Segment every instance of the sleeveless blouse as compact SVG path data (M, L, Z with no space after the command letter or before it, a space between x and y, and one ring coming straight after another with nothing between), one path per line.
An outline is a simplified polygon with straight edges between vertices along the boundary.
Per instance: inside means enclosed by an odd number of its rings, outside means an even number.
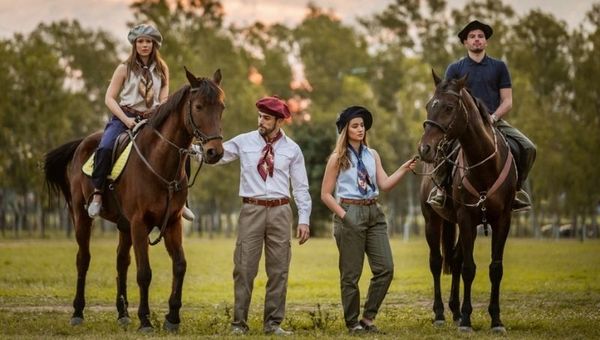
M130 71L129 77L126 79L119 96L120 97L119 106L127 106L139 111L144 112L149 110L159 105L160 103L159 96L162 83L160 74L156 68L156 64L152 63L149 68L152 77L153 85L153 104L151 108L146 107L144 99L139 92L139 86L143 72L136 74L132 71Z
M358 160L356 156L353 152L348 152L350 159L350 167L347 169L340 172L337 178L336 187L336 198L363 199L367 199L376 198L379 193L376 181L376 163L373 154L374 150L363 146L361 157L371 181L375 187L375 191L368 185L366 195L361 194L358 188L357 180L358 176L356 164Z

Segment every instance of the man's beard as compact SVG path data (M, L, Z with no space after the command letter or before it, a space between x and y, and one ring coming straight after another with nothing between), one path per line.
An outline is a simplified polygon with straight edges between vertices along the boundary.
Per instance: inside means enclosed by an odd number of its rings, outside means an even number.
M484 47L473 47L469 50L472 52L478 54L482 53L485 49Z
M266 127L259 126L258 130L260 135L264 137L266 137L270 135L276 128L276 126L274 126L270 129L264 128Z

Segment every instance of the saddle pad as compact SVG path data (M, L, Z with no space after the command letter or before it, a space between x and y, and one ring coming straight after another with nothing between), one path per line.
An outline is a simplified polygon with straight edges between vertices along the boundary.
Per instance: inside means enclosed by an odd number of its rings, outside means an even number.
M130 141L127 146L119 156L113 165L112 169L110 173L107 178L114 181L118 178L125 166L127 162L132 147L132 143ZM95 153L93 153L90 157L84 164L82 167L82 171L88 176L91 177L93 170L94 159Z

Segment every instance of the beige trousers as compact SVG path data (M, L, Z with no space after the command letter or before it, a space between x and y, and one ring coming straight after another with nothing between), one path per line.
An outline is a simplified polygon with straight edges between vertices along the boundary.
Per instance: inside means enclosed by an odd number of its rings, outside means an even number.
M273 207L268 207L244 203L241 209L238 226L238 233L234 257L234 317L232 325L248 329L247 320L252 294L254 280L257 274L264 242L265 254L265 266L268 279L266 289L263 324L264 330L269 331L280 325L284 318L287 289L288 273L291 255L291 227L293 216L291 208L289 204Z

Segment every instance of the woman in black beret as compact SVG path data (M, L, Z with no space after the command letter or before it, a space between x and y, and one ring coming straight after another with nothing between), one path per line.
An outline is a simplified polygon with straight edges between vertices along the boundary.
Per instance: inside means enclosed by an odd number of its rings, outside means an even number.
M379 332L373 322L391 283L393 276L393 260L387 232L386 218L377 201L379 189L387 191L393 188L408 171L414 168L416 160L412 159L404 163L389 177L384 170L378 153L373 149L368 147L367 133L373 122L372 114L365 108L360 106L351 106L341 112L336 122L337 130L339 134L335 148L328 160L321 188L321 199L334 214L334 235L339 252L339 263L341 292L345 323L351 333ZM357 320L360 313L360 296L358 284L362 272L365 253L367 255L373 276L371 280L361 320ZM334 199L333 192L335 187L336 194Z

